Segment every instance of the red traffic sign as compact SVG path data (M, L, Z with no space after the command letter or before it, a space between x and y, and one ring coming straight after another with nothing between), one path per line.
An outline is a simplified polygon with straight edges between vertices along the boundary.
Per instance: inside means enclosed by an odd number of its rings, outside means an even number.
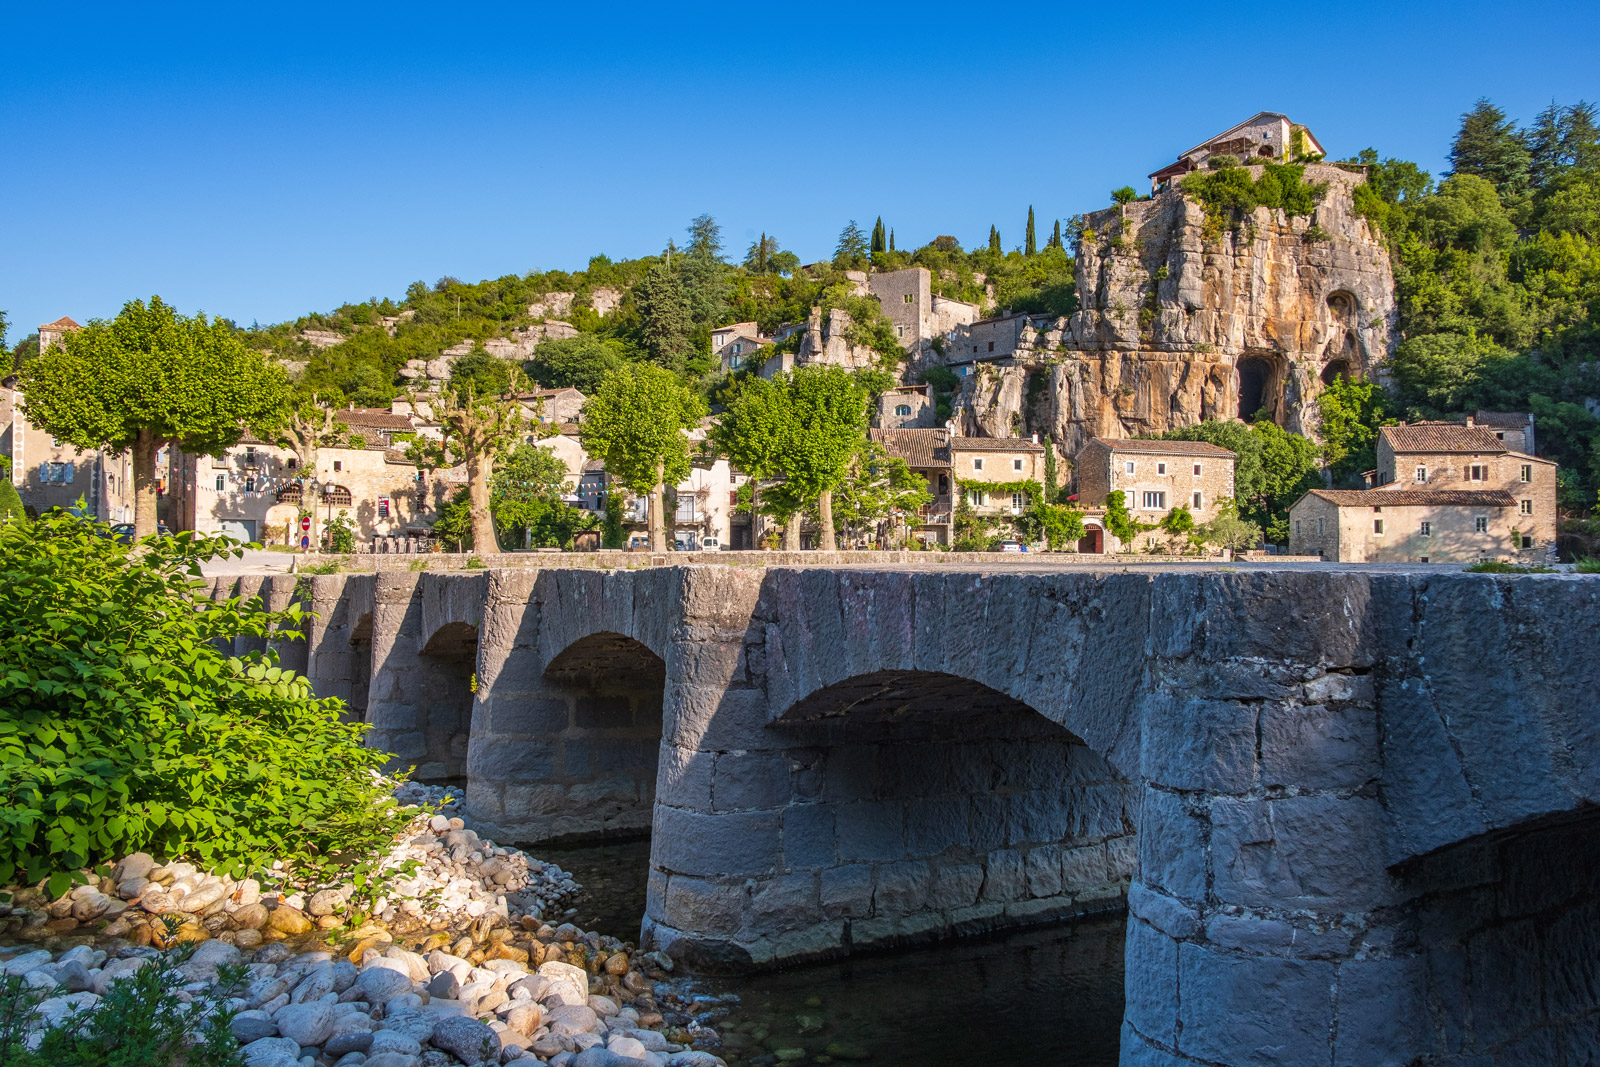
M304 531L309 531L311 527L311 518L308 516L303 516L300 521L300 528Z

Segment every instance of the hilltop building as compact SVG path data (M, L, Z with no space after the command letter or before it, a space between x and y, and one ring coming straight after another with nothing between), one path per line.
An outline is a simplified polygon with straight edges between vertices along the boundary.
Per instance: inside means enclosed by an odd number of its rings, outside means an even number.
M1286 162L1296 158L1321 157L1327 154L1308 128L1294 123L1285 114L1263 111L1181 153L1176 161L1149 174L1152 193L1159 192L1184 175L1204 168L1212 157L1229 156L1244 164L1268 162Z

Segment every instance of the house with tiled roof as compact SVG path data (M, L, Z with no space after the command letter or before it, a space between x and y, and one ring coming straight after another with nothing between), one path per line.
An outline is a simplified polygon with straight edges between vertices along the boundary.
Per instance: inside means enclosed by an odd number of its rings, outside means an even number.
M1258 163L1287 162L1296 158L1324 156L1326 152L1307 127L1294 123L1285 114L1262 111L1181 153L1175 161L1149 174L1153 194L1189 173L1204 168L1213 157L1227 156L1245 165Z
M1074 459L1078 502L1086 511L1086 534L1079 551L1092 552L1115 551L1122 546L1102 521L1109 494L1120 491L1134 521L1154 527L1176 506L1188 509L1197 525L1216 519L1221 503L1235 497L1235 453L1205 441L1109 438L1093 438Z
M961 436L946 428L870 429L868 438L890 454L905 461L910 469L926 480L932 500L910 524L913 536L932 544L950 545L952 539L954 511L959 499L978 517L1008 521L1022 514L1028 504L1024 481L1043 483L1045 447L1035 438L994 438Z
M1508 447L1505 434L1530 425L1519 420L1514 427L1483 425L1475 416L1461 423L1430 421L1380 427L1377 445L1377 468L1366 490L1312 490L1290 507L1290 552L1344 562L1472 562L1483 560L1542 562L1553 556L1557 530L1557 464Z

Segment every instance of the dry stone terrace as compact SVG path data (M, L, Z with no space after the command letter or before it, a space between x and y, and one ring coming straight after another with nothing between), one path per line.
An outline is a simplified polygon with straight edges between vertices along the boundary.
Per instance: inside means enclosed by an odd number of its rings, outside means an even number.
M1600 582L1582 577L1446 574L1426 569L1068 570L683 567L622 571L535 569L308 577L297 592L318 614L305 646L286 645L286 659L374 725L373 737L439 778L462 780L473 813L498 839L526 841L654 827L645 939L701 968L739 968L1128 906L1124 1065L1562 1062L1600 1040L1600 865L1592 858L1600 823L1600 716L1595 707ZM280 603L297 589L276 578L241 578Z

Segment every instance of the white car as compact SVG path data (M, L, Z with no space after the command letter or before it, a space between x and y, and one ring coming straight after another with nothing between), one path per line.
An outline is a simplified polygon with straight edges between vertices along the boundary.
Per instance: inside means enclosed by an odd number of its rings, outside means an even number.
M701 539L699 547L700 551L717 551L721 550L721 546L720 539L714 536L709 536Z
M1000 543L999 551L1003 553L1020 553L1026 551L1021 542L1014 540L1005 540Z

